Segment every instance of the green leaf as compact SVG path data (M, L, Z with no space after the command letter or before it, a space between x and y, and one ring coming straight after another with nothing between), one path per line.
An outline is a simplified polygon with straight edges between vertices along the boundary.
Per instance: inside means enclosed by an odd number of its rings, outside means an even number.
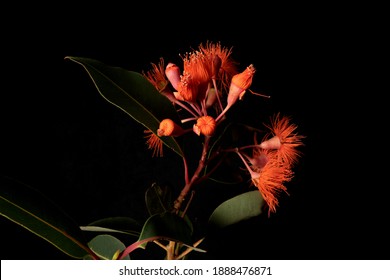
M135 236L139 237L138 236L136 233L132 233L125 231L116 230L114 229L97 226L80 226L80 229L84 231L95 232L105 232L116 233L120 233Z
M89 224L87 226L81 227L82 230L87 231L96 231L92 228L98 229L99 227L103 231L111 230L113 231L124 233L135 236L139 236L142 229L142 224L135 220L129 217L109 217L107 218L100 219Z
M192 245L192 226L189 225L188 219L184 219L174 213L168 212L152 215L145 223L143 229L140 236L138 240L126 248L121 254L120 259L128 255L136 249L141 248L145 249L147 244L156 240L166 240L173 241L179 243L184 246L188 247L195 251L202 252L206 252L205 250L197 248Z
M167 187L162 187L158 185L155 183L153 183L152 186L147 189L145 193L145 198L146 206L150 216L155 215L153 214L163 213L168 211L171 210L172 201L172 197L170 189Z
M153 215L148 219L144 225L143 229L139 238L139 241L147 239L154 237L158 237L162 239L177 241L192 247L192 232L191 228L184 219L173 213L169 212L166 212ZM143 243L140 247L145 248L147 243Z
M265 203L262 196L258 190L254 190L236 196L222 203L214 210L209 219L209 224L216 227L220 228L225 227L256 216L260 215L262 212L262 207Z
M117 238L124 243L133 242L139 239L143 224L140 223L134 219L129 217L111 217L100 219L89 224L85 226L80 226L80 228L90 240L101 234L109 234Z
M91 253L88 247L82 231L76 223L55 204L41 193L27 185L10 178L4 176L0 176L0 214L10 220L18 224L40 237L44 239L71 257L78 259L82 259L87 254Z
M88 244L91 250L98 256L102 259L109 260L117 259L116 258L115 256L118 256L118 252L122 252L126 247L120 240L113 236L107 234L103 234L97 236L91 240ZM128 255L122 259L130 259Z
M160 121L166 118L169 118L178 123L180 123L177 113L173 105L166 97L159 93L155 87L140 73L129 71L119 67L112 67L93 59L78 57L66 56L65 58L82 66L87 72L92 80L98 91L105 100L122 110L135 120L143 125L154 133L157 131ZM164 144L183 157L183 153L179 145L173 137L160 137Z

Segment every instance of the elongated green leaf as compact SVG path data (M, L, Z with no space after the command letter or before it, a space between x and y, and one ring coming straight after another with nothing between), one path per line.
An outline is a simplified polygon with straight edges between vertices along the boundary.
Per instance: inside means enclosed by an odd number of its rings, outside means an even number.
M85 255L90 253L87 243L82 232L74 221L51 201L39 192L28 186L22 183L7 177L0 176L0 214L12 221L27 229L33 233L49 242L62 251L73 258L82 259Z
M137 72L129 71L119 67L112 67L93 59L68 56L64 58L77 63L86 70L96 87L98 91L105 100L122 110L134 119L143 125L154 133L157 131L160 121L168 117L178 123L180 122L175 109L169 100L159 93L155 88L144 76ZM179 145L173 137L160 137L164 144L181 156L184 156Z
M109 228L102 227L96 226L80 226L80 229L84 231L95 232L99 232L116 233L120 233L135 236L139 237L138 236L136 233L130 233L126 231L122 231Z
M92 239L88 244L92 251L98 256L102 259L107 260L111 260L116 259L119 255L119 253L123 251L126 247L120 240L113 236L106 234L101 234ZM128 255L123 258L124 259L130 259Z
M226 226L231 225L250 218L260 215L262 212L262 207L265 203L262 196L258 190L254 190L236 196L222 203L214 210L209 219L209 223L213 226L221 228Z
M107 218L103 218L88 224L87 226L81 227L82 230L87 231L88 231L95 227L96 229L98 228L116 231L126 233L130 235L136 236L138 237L139 236L142 229L143 224L129 217L109 217Z

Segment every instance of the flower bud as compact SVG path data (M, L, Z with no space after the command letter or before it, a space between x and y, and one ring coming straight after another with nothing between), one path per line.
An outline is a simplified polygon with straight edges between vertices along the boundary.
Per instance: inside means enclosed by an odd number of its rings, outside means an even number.
M215 55L212 61L212 75L211 75L213 79L217 79L218 74L220 69L222 65L222 59L217 55Z
M214 133L216 125L216 123L215 119L210 116L203 116L199 118L198 117L197 123L193 125L193 130L199 137L201 133L202 134L206 136L210 136Z
M207 94L206 104L206 108L209 108L214 105L217 99L217 93L215 89L216 88L210 88Z
M256 70L255 69L253 65L251 64L242 72L233 76L230 86L227 103L231 106L232 105L239 99L241 100L246 90L251 86L254 74Z
M178 66L172 63L168 63L165 70L165 74L168 79L172 85L175 90L178 90L178 85L181 79L180 76L180 70Z
M278 136L274 136L268 140L262 142L259 146L260 148L269 150L272 149L280 149L281 145L281 142L279 137Z
M157 134L159 137L164 136L173 136L173 137L182 135L184 131L183 130L182 128L170 119L165 119L161 121L159 127L157 131Z

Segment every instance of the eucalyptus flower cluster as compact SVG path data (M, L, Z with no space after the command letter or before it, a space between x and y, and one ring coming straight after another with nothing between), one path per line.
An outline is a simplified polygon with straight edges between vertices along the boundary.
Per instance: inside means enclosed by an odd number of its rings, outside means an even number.
M256 70L252 63L241 71L238 67L239 63L232 58L232 48L222 47L220 43L207 42L206 44L200 44L198 49L181 56L183 63L180 67L172 62L166 63L162 57L158 64L152 63L152 69L142 74L149 80L162 95L169 99L176 108L181 119L179 124L168 118L161 120L159 127L156 131L146 130L148 147L153 150L153 155L163 156L163 143L160 137L179 137L185 134L194 133L199 136L203 136L203 156L200 161L199 167L191 179L186 171L185 186L175 204L175 210L179 209L189 190L199 180L200 172L207 164L208 159L206 155L210 146L211 138L218 138L217 129L221 123L230 121L226 118L226 112L239 101L243 99L246 92L266 98L271 97L250 90ZM285 184L291 180L294 174L292 168L296 164L301 153L298 147L302 145L303 136L297 133L297 126L291 122L291 118L278 113L271 117L270 122L265 125L268 132L259 139L259 135L254 135L252 144L239 147L232 147L217 151L219 155L226 153L236 153L250 177L253 185L257 187L269 207L269 212L275 212L278 205L278 196L282 191L287 192ZM252 117L256 118L255 110Z

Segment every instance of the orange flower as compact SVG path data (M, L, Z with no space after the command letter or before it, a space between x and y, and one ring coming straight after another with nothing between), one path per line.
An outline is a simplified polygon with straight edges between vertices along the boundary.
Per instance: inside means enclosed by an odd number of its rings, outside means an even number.
M178 90L179 94L183 97L183 99L189 102L193 102L204 99L207 91L208 85L211 79L211 67L207 59L203 53L199 52L191 52L193 53L188 53L183 57L184 67L183 74L181 77L181 81L178 85Z
M211 68L212 72L211 77L221 81L223 88L227 89L233 76L238 73L237 66L237 62L231 59L232 48L229 49L222 47L220 43L215 43L208 42L204 45L200 44L199 48L201 52L203 52L209 61Z
M252 158L244 154L244 157L240 152L236 151L244 163L251 176L251 183L258 188L269 208L269 212L276 212L276 207L279 205L278 198L281 192L287 193L287 189L284 184L293 178L293 173L290 168L290 166L281 162L273 151L265 150L258 148L254 148ZM250 166L246 160L246 158L250 162Z
M160 61L158 65L154 63L152 63L152 69L143 74L155 87L158 91L160 91L164 90L168 83L168 82L165 76L164 62L163 58L160 58Z
M304 136L299 135L295 132L297 128L297 126L291 123L291 119L288 117L280 117L280 114L278 112L271 120L271 124L266 126L271 130L272 138L263 141L259 146L261 149L277 150L277 153L283 163L290 165L292 165L296 163L301 153L297 148L298 146L302 146L303 144L302 140Z
M160 58L160 61L158 65L152 63L152 69L145 73L143 73L143 76L147 78L161 94L168 98L172 103L175 103L176 98L169 88L167 87L168 83L167 79L166 79L164 67L164 62L163 58Z
M253 184L258 188L269 208L269 212L276 212L276 208L279 204L278 198L280 193L284 192L288 194L287 189L284 184L289 181L293 178L293 173L287 164L281 164L281 163L275 153L267 153L266 150L257 152L262 153L267 155L268 160L264 167L259 170L258 173L254 173L253 172L251 180ZM257 174L254 177L253 174Z
M180 82L178 85L178 95L181 97L176 97L177 99L186 101L192 103L196 102L198 90L197 85L193 80L193 79L189 73L185 72L184 71Z
M144 130L145 136L145 138L147 138L146 144L148 145L148 149L154 150L153 151L152 157L159 156L157 157L162 157L163 155L163 143L161 139L154 133L150 130Z

